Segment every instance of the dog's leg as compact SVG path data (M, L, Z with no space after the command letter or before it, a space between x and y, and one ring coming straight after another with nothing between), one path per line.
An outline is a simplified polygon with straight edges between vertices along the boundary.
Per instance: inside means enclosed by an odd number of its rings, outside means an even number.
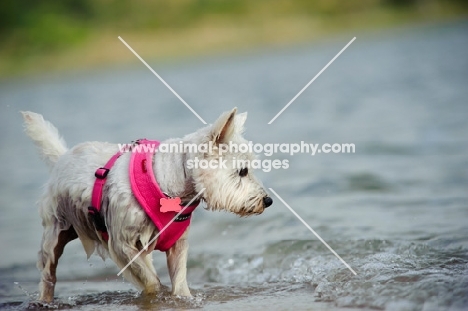
M153 244L148 247L148 251L144 252L131 263L124 272L124 276L140 288L143 289L143 294L153 294L161 290L161 284L153 265L151 258L151 252L154 248L155 241ZM139 253L142 248L139 241L133 244L122 243L115 240L111 242L110 253L114 262L116 262L120 268L124 267Z
M57 221L52 224L45 226L44 230L42 243L37 265L41 272L40 291L40 295L39 300L48 303L52 302L54 297L54 290L56 282L56 270L59 259L63 252L65 245L78 237L73 227L72 226L65 230L60 229Z
M192 296L188 287L186 276L187 271L186 262L187 264L188 246L188 242L186 238L188 233L188 228L183 235L166 253L167 259L167 263L172 285L172 294L174 295L191 297Z

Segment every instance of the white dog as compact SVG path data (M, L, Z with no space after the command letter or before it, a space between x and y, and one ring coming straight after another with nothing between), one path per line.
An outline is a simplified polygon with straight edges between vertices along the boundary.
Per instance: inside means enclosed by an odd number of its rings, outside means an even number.
M40 301L53 302L57 263L66 244L76 238L80 239L88 257L95 251L104 258L108 255L122 269L143 249L143 253L127 267L123 275L147 294L158 292L162 288L152 262L152 250L156 248L162 236L162 229L142 206L140 197L134 193L129 169L132 165L132 152L125 152L115 159L115 163L110 170L102 169L110 158L119 151L119 145L100 142L85 142L68 150L55 127L40 115L32 112L22 112L26 131L38 147L43 158L50 168L51 175L39 204L44 230L37 266L41 272ZM177 153L154 152L148 162L144 159L134 167L150 173L151 177L167 199L180 198L183 207L190 201L204 201L209 210L226 210L242 216L262 213L273 201L248 167L236 168L233 162L234 158L248 160L254 158L252 153L229 152L219 155L219 147L230 142L238 144L248 143L242 136L246 113L238 114L234 109L221 115L214 124L201 129L180 139L172 139L161 142L166 144L175 143L206 144L211 142L214 148L205 152L200 151ZM159 247L166 252L173 295L191 296L186 279L186 265L188 248L187 237L190 214L185 214L169 226L185 223L186 229L177 236L169 236L172 245ZM224 159L227 166L214 169L188 166L189 159L193 164L195 159L220 160ZM99 180L104 180L98 191L102 197L93 193ZM157 235L156 240L146 249L143 248ZM176 212L171 211L165 216L175 217ZM100 167L103 174L97 174ZM98 208L92 207L93 202Z

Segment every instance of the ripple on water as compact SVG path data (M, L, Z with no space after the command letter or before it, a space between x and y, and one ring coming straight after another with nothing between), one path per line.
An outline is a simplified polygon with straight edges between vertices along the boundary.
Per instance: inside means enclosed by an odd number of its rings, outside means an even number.
M468 287L468 251L462 248L436 248L424 243L415 243L402 241L366 240L362 241L331 241L338 253L343 254L344 259L357 271L358 275L354 277L348 269L316 241L282 241L268 246L262 254L224 257L200 255L199 259L207 267L205 276L207 281L229 284L249 284L256 283L265 288L274 284L311 284L310 291L316 301L331 302L339 307L394 309L405 306L408 310L420 310L422 305L429 309L434 306L457 309L461 306L468 306L466 291ZM346 253L350 249L355 249L353 254Z

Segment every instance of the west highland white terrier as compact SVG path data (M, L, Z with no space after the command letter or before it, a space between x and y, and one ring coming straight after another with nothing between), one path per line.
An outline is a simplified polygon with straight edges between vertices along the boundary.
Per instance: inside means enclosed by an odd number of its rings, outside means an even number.
M25 123L25 131L38 147L41 155L50 168L50 178L46 185L44 193L39 201L39 208L44 230L37 266L41 273L39 300L48 303L53 301L57 264L66 244L79 237L88 257L96 251L104 260L108 255L121 270L128 266L123 272L123 276L134 284L146 294L160 292L161 284L152 263L152 250L157 249L166 253L173 295L191 296L186 279L186 265L188 249L187 235L192 211L200 201L204 201L208 210L225 210L241 216L260 214L273 202L262 185L254 176L248 166L237 167L238 159L247 163L255 157L252 153L227 150L226 144L248 144L242 135L247 113L236 114L236 109L223 113L214 123L182 138L163 141L160 146L173 144L210 145L208 150L202 148L179 152L162 152L150 149L152 141L141 140L134 143L130 148L122 151L121 145L102 142L85 142L68 149L54 126L40 115L32 112L22 112ZM223 164L214 168L195 164L202 160ZM137 149L145 146L146 151Z

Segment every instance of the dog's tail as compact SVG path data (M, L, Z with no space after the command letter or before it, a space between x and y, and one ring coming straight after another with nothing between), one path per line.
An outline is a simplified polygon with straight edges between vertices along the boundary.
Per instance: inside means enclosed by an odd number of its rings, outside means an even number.
M65 142L60 136L56 127L55 127L49 122L45 120L42 115L28 111L21 111L24 121L25 131L39 149L41 156L48 166L52 168L57 161L67 150Z

